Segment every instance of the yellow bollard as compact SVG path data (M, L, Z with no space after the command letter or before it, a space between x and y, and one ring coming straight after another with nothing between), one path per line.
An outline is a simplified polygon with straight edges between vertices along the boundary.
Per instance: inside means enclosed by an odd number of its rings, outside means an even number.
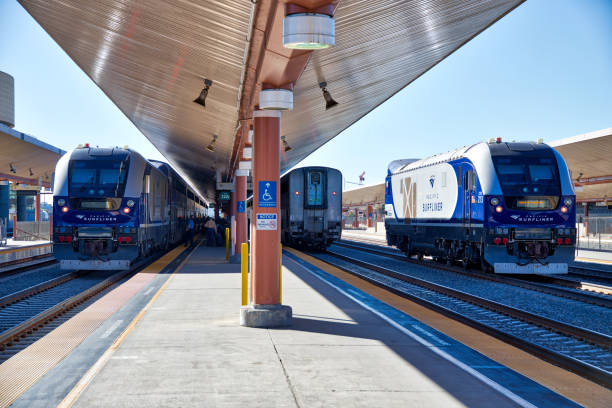
M230 230L231 229L227 228L225 230L225 239L226 243L225 248L225 258L227 262L229 259L229 246Z
M248 303L248 265L249 251L247 243L242 243L241 246L241 302L242 306L246 306Z
M279 296L279 300L282 305L282 244L280 244L280 262L279 281L279 289L280 291Z

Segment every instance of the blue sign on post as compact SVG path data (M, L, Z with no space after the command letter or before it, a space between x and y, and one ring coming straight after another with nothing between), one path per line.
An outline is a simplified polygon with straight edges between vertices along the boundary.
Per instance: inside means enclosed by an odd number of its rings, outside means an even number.
M276 181L259 181L258 188L259 186L258 197L258 207L276 208L277 204L276 189Z
M244 213L245 211L245 201L237 201L237 212L240 213Z

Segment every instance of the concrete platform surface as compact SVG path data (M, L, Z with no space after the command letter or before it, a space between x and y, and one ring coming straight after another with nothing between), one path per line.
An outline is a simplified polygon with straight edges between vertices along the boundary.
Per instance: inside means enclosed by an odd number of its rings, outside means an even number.
M36 241L15 241L12 239L7 239L7 245L0 247L0 266L9 262L12 262L31 257L36 256L51 254L53 249L53 244L49 241L40 240Z
M283 300L293 308L293 324L290 328L260 329L239 326L240 294L239 265L224 262L222 248L199 247L179 271L169 279L150 302L147 310L118 346L107 350L105 362L97 361L98 370L82 379L86 385L82 390L72 392L76 407L174 407L178 406L221 407L326 407L334 406L383 407L455 407L576 406L564 398L475 352L351 286L330 276L290 254L283 256ZM39 398L37 406L45 406Z

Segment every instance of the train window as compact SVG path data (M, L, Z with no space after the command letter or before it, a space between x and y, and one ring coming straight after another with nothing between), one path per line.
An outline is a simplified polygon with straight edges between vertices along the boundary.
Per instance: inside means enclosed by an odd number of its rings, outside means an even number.
M556 177L555 176L555 170L553 166L544 164L545 165L540 164L536 165L529 165L529 171L532 183L549 183L554 181Z
M321 171L307 171L307 180L306 202L304 206L312 208L321 208L326 205L325 198L326 192L325 177Z
M69 170L69 195L73 197L123 197L128 171L128 160L122 161L100 160L83 160L81 161L72 161Z
M526 184L526 177L525 170L523 165L504 164L500 164L497 168L498 170L500 181L503 185L519 185Z
M546 157L494 157L494 162L497 173L504 195L516 197L534 195L557 196L561 194L558 172L554 158ZM518 207L527 208L535 208L532 202L529 206L516 204ZM546 207L554 203L551 201L538 204Z

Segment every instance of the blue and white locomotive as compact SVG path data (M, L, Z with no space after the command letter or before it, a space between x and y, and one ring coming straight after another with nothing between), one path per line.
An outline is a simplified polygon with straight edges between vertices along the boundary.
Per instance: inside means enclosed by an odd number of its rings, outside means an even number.
M459 261L465 266L480 263L484 269L500 273L542 274L567 273L569 263L574 260L576 235L575 220L575 195L567 165L559 153L543 143L521 142L504 143L499 139L486 143L480 143L414 162L397 161L390 163L386 180L385 224L388 244L396 246L409 255L430 255L438 260Z
M170 166L161 162L150 162L136 152L127 148L93 148L86 144L66 153L57 163L54 184L53 229L54 254L62 269L129 269L133 261L146 256L157 250L164 250L182 240L187 218L192 217L197 224L205 212L204 203Z

